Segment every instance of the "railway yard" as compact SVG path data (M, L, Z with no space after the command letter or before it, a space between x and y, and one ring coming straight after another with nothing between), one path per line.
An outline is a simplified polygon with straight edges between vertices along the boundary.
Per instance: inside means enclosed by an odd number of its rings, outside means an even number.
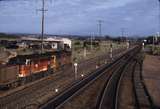
M146 83L142 73L144 54L139 51L135 50L133 54L133 49L131 55L126 57L122 57L117 61L113 62L112 67L111 67L100 70L96 72L100 74L91 80L87 82L87 79L83 81L61 95L54 99L48 104L42 108L46 109L50 108L50 109L54 108L63 109L115 109L113 108L126 109L138 108L141 109L158 109L157 105L153 102L156 101L152 99L152 96L148 91ZM84 81L87 84L83 84ZM151 90L154 91L154 89ZM65 96L68 95L67 97Z
M160 24L160 0L0 0L0 109L160 109Z
M51 76L47 77L29 84L22 86L19 87L12 90L12 89L6 92L7 91L1 91L0 94L0 98L1 103L0 104L1 108L12 108L12 107L16 108L35 107L40 105L47 101L50 97L52 97L61 92L66 88L71 85L75 83L75 79L73 70L73 66L67 65L69 66L66 66L62 69ZM86 60L86 61L79 63L79 68L78 68L80 72L79 72L77 80L80 80L86 76L92 71L96 69L96 62L100 60L102 61L99 63L103 64L107 62L110 62L109 56L108 54L104 54L99 57L94 58ZM120 50L116 50L112 52L115 54L115 58L124 50L122 49ZM83 77L82 78L82 73L85 76ZM58 92L56 92L56 89L58 89Z
M128 49L126 47L122 47L118 49L113 49L113 56L111 59L110 56L111 56L109 50L106 52L88 59L84 59L83 61L78 61L77 74L75 74L75 68L74 64L67 64L60 68L54 73L29 83L25 84L5 90L0 90L0 108L5 109L67 109L112 109L116 108L123 109L131 109L136 108L141 109L158 109L159 104L158 89L154 87L159 81L157 77L152 76L149 69L150 67L154 69L154 73L158 72L158 64L157 67L150 66L149 68L147 62L152 60L152 57L158 63L157 56L146 55L141 49L140 45L135 45ZM157 79L151 79L156 77ZM146 60L143 62L144 58ZM153 60L153 64L155 64Z

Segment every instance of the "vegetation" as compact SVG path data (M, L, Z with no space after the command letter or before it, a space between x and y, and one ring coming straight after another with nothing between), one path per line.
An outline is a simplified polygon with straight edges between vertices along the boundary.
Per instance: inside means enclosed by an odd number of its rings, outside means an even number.
M9 34L1 33L0 34L0 38L11 39L16 39L20 37L18 36Z
M160 46L155 46L153 49L153 55L160 55Z
M100 40L102 41L93 40L92 43L92 47L91 45L91 41L89 40L81 40L77 39L72 41L73 42L72 45L72 59L73 61L77 60L75 61L80 62L87 59L102 55L102 54L106 54L105 53L110 51L110 46L112 42L112 45L113 49L126 48L126 43L120 43L112 41L108 41L102 40L104 41Z
M160 37L154 37L156 36L152 37L154 36L149 36L146 38L147 42L145 43L149 44L153 44L153 38L154 40L154 44L159 44L160 42Z
M150 45L146 45L145 49L146 48L150 50L149 54L150 53L154 55L160 55L160 45L154 45L156 46Z
M78 41L74 42L74 45L78 45L77 46L82 44L79 42L81 41Z

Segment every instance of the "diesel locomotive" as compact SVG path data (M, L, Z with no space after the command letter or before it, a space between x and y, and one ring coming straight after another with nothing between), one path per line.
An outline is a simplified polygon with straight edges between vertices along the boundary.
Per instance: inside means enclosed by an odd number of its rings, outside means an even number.
M10 59L8 63L5 65L1 65L0 68L0 89L8 89L14 87L16 87L29 82L42 78L48 75L52 74L57 70L61 68L62 66L71 64L71 52L63 50L64 51L45 52L47 53L37 54L23 55L19 55Z

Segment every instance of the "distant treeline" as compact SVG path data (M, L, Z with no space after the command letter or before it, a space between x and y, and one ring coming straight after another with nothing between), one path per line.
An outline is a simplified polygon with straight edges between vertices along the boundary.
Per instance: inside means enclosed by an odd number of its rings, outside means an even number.
M100 37L94 36L96 37L92 37L92 40L95 41L105 41L110 40L118 42L123 42L127 40L128 38L124 37L114 37L108 36ZM84 41L89 40L87 41L91 40L91 37L92 36L88 36L84 37L79 37L76 39ZM132 40L132 38L129 38L130 39Z
M0 38L13 39L19 38L19 36L14 35L10 34L0 33Z
M152 43L156 44L160 44L160 37L149 36L146 38L147 42L145 43L150 44L154 44Z

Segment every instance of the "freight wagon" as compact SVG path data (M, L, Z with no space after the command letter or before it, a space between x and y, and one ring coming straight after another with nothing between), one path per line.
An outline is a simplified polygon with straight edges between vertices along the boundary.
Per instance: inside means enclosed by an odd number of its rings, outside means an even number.
M16 87L23 84L39 79L48 75L52 74L63 66L69 64L71 64L71 52L65 51L57 51L53 52L48 52L41 54L22 55L20 55L16 56L18 57L11 58L7 64L8 65L2 66L0 68L0 89L7 89L12 87Z

